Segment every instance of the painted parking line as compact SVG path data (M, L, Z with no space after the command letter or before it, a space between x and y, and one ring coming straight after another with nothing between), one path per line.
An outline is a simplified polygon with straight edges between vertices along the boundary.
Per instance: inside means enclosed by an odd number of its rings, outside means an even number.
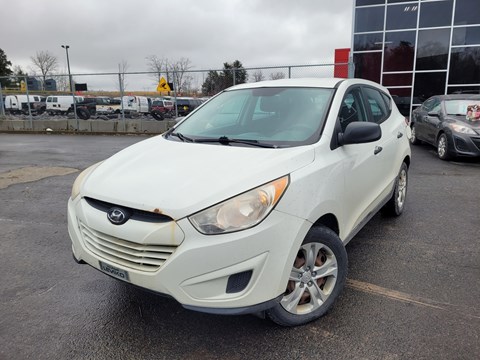
M48 177L57 176L62 176L70 174L79 171L78 169L65 167L49 167L31 166L17 169L2 173L0 173L0 189L6 188L11 185L23 183L34 182Z
M410 294L385 288L369 283L351 279L347 279L346 286L359 291L385 297L394 300L435 309L440 310L453 311L470 318L480 319L480 314L476 314L471 311L459 307L453 304L440 302L415 296Z

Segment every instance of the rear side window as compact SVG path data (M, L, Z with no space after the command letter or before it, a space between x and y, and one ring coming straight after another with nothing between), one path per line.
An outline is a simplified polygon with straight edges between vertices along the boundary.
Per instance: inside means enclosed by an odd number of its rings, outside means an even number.
M381 92L375 89L366 87L368 88L364 88L364 93L366 97L367 101L367 107L370 109L371 117L370 121L379 124L386 120L388 118L390 111L388 106Z

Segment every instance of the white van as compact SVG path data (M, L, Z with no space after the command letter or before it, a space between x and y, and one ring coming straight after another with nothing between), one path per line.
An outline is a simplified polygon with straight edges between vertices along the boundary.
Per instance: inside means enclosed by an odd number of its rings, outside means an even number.
M149 103L147 97L141 96L123 96L122 100L123 104L123 109L125 113L142 113L144 114L149 113L149 107L150 109Z
M73 107L73 96L69 95L62 95L58 96L48 96L46 100L46 110L50 115L65 113L72 111ZM75 96L76 102L78 103L84 101L84 98L79 96Z
M21 113L28 114L28 103L30 103L30 110L35 113L42 113L45 109L45 105L42 101L42 97L38 95L8 95L5 99L4 104L6 111L14 114L17 113Z

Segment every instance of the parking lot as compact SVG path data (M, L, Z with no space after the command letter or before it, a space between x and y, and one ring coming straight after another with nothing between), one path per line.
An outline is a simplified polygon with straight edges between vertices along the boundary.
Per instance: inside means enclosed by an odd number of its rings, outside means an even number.
M202 314L186 310L173 300L155 295L114 280L86 265L77 265L72 258L66 222L66 207L72 184L79 171L146 137L140 136L42 135L0 134L0 226L2 237L0 248L0 359L325 359L480 359L480 161L469 160L446 162L438 159L433 148L426 146L414 146L406 209L400 218L386 218L379 214L347 245L349 272L346 288L334 307L324 318L302 327L282 328L254 316L223 316Z

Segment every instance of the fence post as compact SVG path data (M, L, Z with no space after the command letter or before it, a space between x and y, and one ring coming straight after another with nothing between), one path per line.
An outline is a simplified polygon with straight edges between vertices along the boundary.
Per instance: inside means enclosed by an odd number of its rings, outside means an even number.
M176 73L177 72L173 71L173 82L174 92L175 110L175 117L178 118L178 112L177 95L177 90L176 77L177 79Z
M0 82L0 115L5 116L4 102L3 101L2 86Z
M233 67L233 85L236 85L236 69L237 68Z
M289 66L288 69L288 77L290 80L291 76L291 66Z
M119 76L119 83L121 107L121 116L124 127L124 132L126 132L126 123L124 109L124 104L123 100L124 94L123 84L121 74L119 71L118 78ZM120 71L120 66L119 65L119 69Z
M33 122L31 109L30 104L29 91L28 87L27 76L24 77L25 81L26 91L27 99L27 103L29 118L30 127L33 131ZM22 109L19 110L22 111Z

